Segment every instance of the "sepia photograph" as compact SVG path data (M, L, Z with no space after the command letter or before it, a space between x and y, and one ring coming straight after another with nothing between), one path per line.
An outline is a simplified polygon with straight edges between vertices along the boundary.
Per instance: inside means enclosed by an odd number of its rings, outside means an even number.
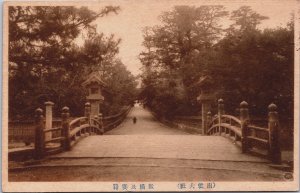
M2 188L4 192L82 192L97 191L101 192L210 191L299 191L299 26L300 16L299 1L257 0L142 0L54 1L7 1L3 3L2 129Z

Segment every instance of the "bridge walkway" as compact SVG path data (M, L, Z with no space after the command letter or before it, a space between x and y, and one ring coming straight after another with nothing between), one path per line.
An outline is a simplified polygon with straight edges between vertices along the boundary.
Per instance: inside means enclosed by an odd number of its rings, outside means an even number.
M265 159L241 153L241 149L230 140L221 136L213 136L191 135L181 130L168 127L155 120L151 113L139 106L135 106L131 111L123 123L116 128L108 132L101 136L97 135L84 138L70 151L61 153L51 157L39 166L33 167L28 170L11 174L10 178L13 180L22 181L38 180L57 181L63 180L68 181L157 181L165 180L172 181L207 181L212 180L216 181L237 180L246 181L244 180L257 181L265 180L269 181L284 180L284 172L268 167L269 161ZM137 123L133 125L132 118L137 116ZM44 171L50 174L45 175L38 175Z

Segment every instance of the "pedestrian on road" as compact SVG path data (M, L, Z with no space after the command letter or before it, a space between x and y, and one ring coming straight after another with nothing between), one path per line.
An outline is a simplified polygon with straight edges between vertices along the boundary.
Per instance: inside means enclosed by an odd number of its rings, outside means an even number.
M137 120L137 118L135 116L133 119L133 123L136 124Z

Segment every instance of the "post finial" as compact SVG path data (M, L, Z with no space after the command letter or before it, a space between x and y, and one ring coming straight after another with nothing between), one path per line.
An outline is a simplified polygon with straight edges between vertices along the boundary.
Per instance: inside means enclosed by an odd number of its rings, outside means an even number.
M36 116L39 116L43 114L43 110L41 108L37 108L35 111Z
M246 101L242 101L240 104L240 108L248 108L248 103Z
M224 101L221 97L218 101L219 104L223 104L224 102Z
M48 101L44 103L46 106L53 106L55 104L53 102L49 101Z
M68 119L70 115L69 112L69 108L65 106L65 107L62 108L62 112L61 117L62 115L63 120L67 120Z
M249 112L248 105L249 105L246 101L242 101L240 104L240 119L244 121L248 121L249 119Z
M273 103L272 103L268 106L268 110L271 112L273 112L277 110L277 105Z
M66 106L62 108L62 112L64 113L68 113L69 112L69 108Z
M274 122L278 121L278 118L277 105L273 103L271 103L268 107L269 112L268 114L269 118L269 122L272 121L276 121Z
M43 118L43 110L41 108L37 108L35 111L35 121L38 122L42 120Z

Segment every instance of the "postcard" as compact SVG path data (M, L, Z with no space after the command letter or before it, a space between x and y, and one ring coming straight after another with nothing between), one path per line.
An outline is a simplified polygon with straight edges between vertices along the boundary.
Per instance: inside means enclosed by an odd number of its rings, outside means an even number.
M299 1L259 0L105 0L94 1L4 1L3 6L2 124L2 188L4 192L144 192L171 191L299 191L299 48L299 20L300 16Z

